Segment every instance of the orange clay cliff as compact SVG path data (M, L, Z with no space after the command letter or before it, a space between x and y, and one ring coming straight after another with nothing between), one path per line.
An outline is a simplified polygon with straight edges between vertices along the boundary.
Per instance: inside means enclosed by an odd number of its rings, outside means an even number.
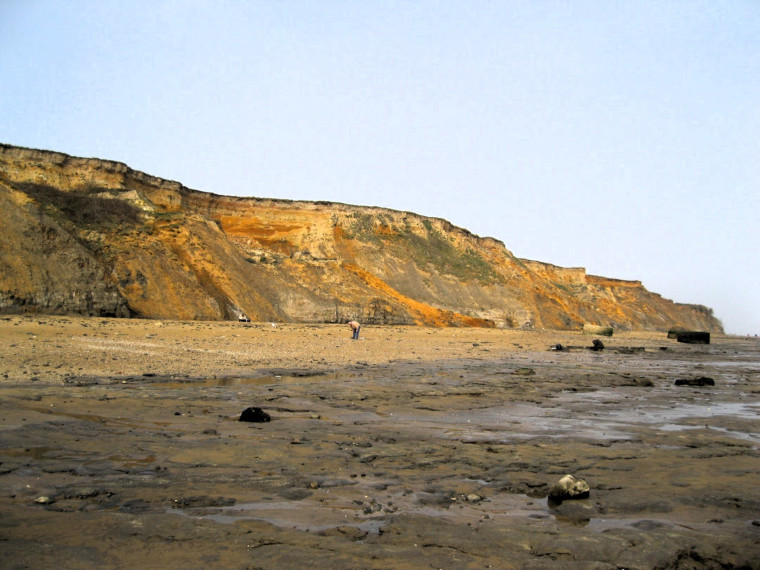
M442 219L382 208L330 203L222 196L195 190L133 170L122 163L0 144L0 313L27 312L187 320L237 320L242 313L252 320L314 323L343 322L353 317L367 324L402 324L579 330L584 323L611 326L619 330L665 330L676 327L722 333L722 325L707 307L675 303L645 289L641 283L587 275L583 268L565 268L515 257L499 240L479 237Z

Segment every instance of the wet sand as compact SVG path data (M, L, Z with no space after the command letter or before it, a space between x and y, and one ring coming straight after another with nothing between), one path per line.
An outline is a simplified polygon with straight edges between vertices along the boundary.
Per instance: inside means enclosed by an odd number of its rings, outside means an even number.
M346 325L245 324L0 316L0 566L4 568L300 568L760 568L760 342L715 334L711 346L678 344L661 333L626 333L603 339L604 351L589 351L593 337L570 332L362 327L362 339L354 342ZM548 488L567 472L589 482L590 497L554 504L547 501ZM268 423L238 422L241 411L256 405L272 416ZM714 378L715 386L675 386L675 379ZM571 349L548 350L558 342Z

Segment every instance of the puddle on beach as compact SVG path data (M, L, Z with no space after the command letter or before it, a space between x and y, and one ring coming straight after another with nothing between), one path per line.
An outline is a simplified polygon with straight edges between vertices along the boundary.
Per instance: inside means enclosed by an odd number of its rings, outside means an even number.
M166 513L199 519L212 520L218 523L231 524L243 520L249 520L265 522L281 528L287 528L310 532L320 532L338 528L353 528L368 534L379 534L391 521L393 515L417 515L473 525L486 522L495 522L507 520L524 524L529 521L538 524L544 523L585 526L597 533L620 528L666 528L674 526L673 522L650 519L591 516L587 519L565 517L551 508L546 498L531 498L526 495L505 493L477 502L453 501L447 508L419 504L414 496L407 500L396 500L392 513L362 514L362 508L357 506L337 506L314 500L286 501L264 501L212 508L167 509Z
M756 443L760 443L760 434L754 433L741 432L724 428L711 426L698 426L675 424L667 424L660 426L660 429L664 431L683 431L701 429L705 427L718 432L728 437Z
M478 502L452 501L449 506L441 507L418 504L416 496L396 497L388 504L394 506L390 512L375 512L363 515L362 507L354 502L353 506L330 504L322 500L276 501L263 501L213 508L167 509L167 513L231 524L241 520L255 520L269 523L282 528L292 528L304 531L318 532L340 527L350 527L369 533L379 533L388 524L390 516L407 514L455 520L472 524L482 521L504 519L555 520L554 516L547 504L547 499L539 499L517 494L502 494Z
M304 531L317 532L339 527L352 527L367 532L377 533L385 525L385 521L378 518L359 518L356 509L331 507L327 507L313 501L290 501L264 502L246 503L227 507L192 509L169 509L165 512L196 518L212 520L219 523L229 524L242 520L252 520L266 522L281 528L292 528Z
M78 413L52 408L43 408L28 406L26 409L43 413L75 419L90 422L105 424L117 425L124 428L139 428L146 424L152 425L158 427L165 427L171 425L171 422L165 421L150 421L142 422L141 420L129 417L100 415L89 413Z
M376 370L331 372L314 371L271 373L244 377L240 376L209 378L201 382L178 382L153 384L151 388L184 390L199 387L219 389L265 387L270 391L280 388L298 389L318 385L338 394L347 389L360 388L368 381L377 389L417 391L424 397L438 398L429 410L407 402L395 402L394 407L384 406L355 408L353 400L350 408L336 396L326 412L334 421L362 424L386 424L390 419L396 427L404 425L412 429L466 442L487 441L509 442L539 437L609 440L636 439L639 426L644 425L667 431L694 429L708 424L728 437L760 443L760 436L755 429L740 430L712 424L714 419L724 417L751 422L760 419L760 401L720 402L712 389L688 392L663 384L654 389L630 388L577 391L563 390L541 403L515 402L474 409L434 409L444 405L447 397L457 397L457 388L486 388L494 382L494 374L502 374L522 364L547 366L547 355L539 354L526 361L527 356L511 359L510 363L484 370L451 367L410 375L408 370L399 374ZM628 374L637 367L672 377L687 374L681 363L670 360L647 361L645 356L626 360ZM716 361L702 364L717 367L736 366L749 369L760 366L757 362ZM706 420L697 427L694 422L701 419ZM299 398L297 391L289 397Z
M743 432L709 424L721 418L728 418L732 420L746 420L750 422L760 420L760 401L726 402L714 401L710 394L693 397L688 402L680 398L673 398L665 402L648 402L645 396L632 399L620 393L606 390L582 395L585 404L596 399L613 405L597 407L592 411L594 423L607 427L625 430L643 424L655 427L664 431L675 431L707 427L721 431L728 436L748 441L760 442L760 435L755 430ZM562 408L571 413L575 405L580 402L578 394L562 396ZM698 419L699 425L694 424Z
M280 386L287 386L297 384L306 384L326 382L336 382L354 377L355 374L347 373L325 372L318 371L293 374L265 374L249 376L221 376L206 378L201 380L158 382L152 384L155 388L168 389L178 389L192 387L231 387L275 385Z
M581 394L572 393L572 397L562 399L561 405L551 406L527 403L517 403L474 410L429 412L413 410L403 410L390 414L398 425L408 424L421 431L428 431L465 442L490 441L503 443L540 437L604 440L637 438L637 427L643 424L666 431L703 427L718 418L730 418L734 420L760 420L760 402L716 403L712 402L694 403L673 401L668 405L643 401L629 402L617 393L601 391ZM733 429L721 429L726 436L749 441L760 442L760 436L755 430L743 432ZM363 414L361 420L369 422L368 414ZM700 420L700 426L692 425L695 420ZM353 420L359 420L359 415L354 415ZM710 426L720 430L720 426Z

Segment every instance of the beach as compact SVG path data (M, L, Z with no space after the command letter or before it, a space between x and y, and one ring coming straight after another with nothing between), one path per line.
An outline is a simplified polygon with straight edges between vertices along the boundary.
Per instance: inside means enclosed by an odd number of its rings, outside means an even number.
M0 315L0 557L3 568L300 568L760 568L760 344L759 339L714 334L709 345L680 344L662 332L617 332L609 339L568 331L363 326L356 342L346 324L243 323ZM588 483L588 497L557 502L547 498L552 485L568 473ZM260 408L269 422L238 421L248 407ZM603 342L603 350L590 350L595 339Z

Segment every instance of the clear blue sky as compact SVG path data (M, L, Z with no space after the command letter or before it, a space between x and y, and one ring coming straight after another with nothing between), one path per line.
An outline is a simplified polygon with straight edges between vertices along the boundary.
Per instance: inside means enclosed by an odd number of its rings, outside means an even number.
M516 255L564 266L582 266L595 275L641 280L648 289L673 300L711 306L730 334L760 333L760 65L760 2L752 0L520 1L151 1L1 0L0 5L0 142L120 161L136 169L201 190L227 195L334 201L388 207L446 219L477 234L499 238Z

